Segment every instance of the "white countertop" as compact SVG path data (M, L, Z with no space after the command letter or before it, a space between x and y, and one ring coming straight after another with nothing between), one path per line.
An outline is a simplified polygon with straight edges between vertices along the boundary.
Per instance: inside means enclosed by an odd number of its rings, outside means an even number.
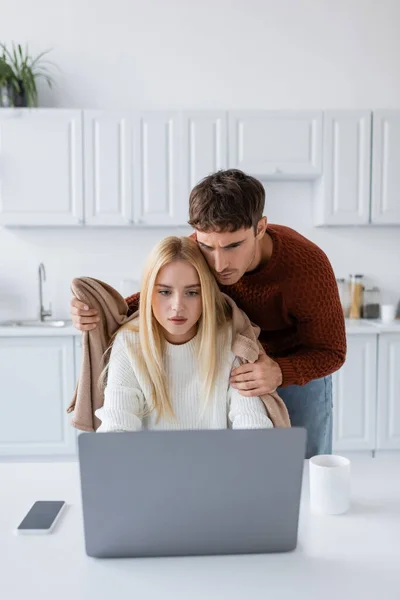
M59 328L55 327L0 327L0 337L15 337L38 336L80 336L82 333L71 325ZM378 320L345 319L347 334L358 334L400 333L400 318L387 325Z
M64 327L41 327L43 326L35 327L30 326L28 327L20 327L0 326L0 337L27 337L31 336L36 337L54 337L81 336L82 332L76 329L71 325Z
M142 600L254 600L270 598L274 600L347 600L351 598L398 600L400 595L400 454L378 458L358 457L352 461L353 506L348 514L334 517L320 516L310 514L308 504L308 466L306 462L301 511L298 549L286 554L150 559L91 559L85 555L80 507L78 463L0 463L0 563L1 567L0 594L6 600L20 600L37 596L44 600L108 600L114 597L122 600L136 598ZM39 536L16 536L12 532L33 502L39 499L63 499L70 505L52 534Z
M400 319L396 319L396 320L390 323L384 323L380 320L352 319L346 319L345 321L347 334L382 333L400 333Z

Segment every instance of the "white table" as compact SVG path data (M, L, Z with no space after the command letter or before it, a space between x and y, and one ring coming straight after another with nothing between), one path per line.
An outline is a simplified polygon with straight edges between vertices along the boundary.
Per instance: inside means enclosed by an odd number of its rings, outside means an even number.
M77 463L0 463L0 597L5 600L109 600L113 598L120 600L211 600L215 599L328 600L400 600L400 455L374 458L358 457L353 462L353 508L348 514L334 517L315 516L308 512L308 466L306 462L298 547L292 554L154 559L123 559L103 560L88 558L84 550ZM39 499L63 499L70 505L53 534L41 536L14 536L13 530L33 502Z

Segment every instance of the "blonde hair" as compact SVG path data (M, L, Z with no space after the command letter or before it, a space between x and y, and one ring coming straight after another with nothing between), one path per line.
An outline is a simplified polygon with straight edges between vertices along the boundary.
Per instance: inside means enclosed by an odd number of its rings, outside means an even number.
M120 328L138 332L142 356L135 358L140 360L142 372L147 378L151 392L151 397L146 399L149 412L157 411L157 420L161 417L171 419L175 417L168 391L163 361L164 339L161 328L152 311L152 298L156 279L161 267L178 260L186 261L196 269L201 284L202 313L198 322L197 347L199 368L200 394L204 410L210 398L220 366L217 349L218 337L225 334L230 313L228 304L224 299L212 274L196 242L192 238L170 236L159 242L151 252L146 262L141 285L139 317Z

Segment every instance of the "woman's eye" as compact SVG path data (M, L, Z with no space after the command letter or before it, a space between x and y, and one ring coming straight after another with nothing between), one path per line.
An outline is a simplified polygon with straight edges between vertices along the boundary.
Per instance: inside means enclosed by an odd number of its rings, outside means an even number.
M199 292L195 291L191 291L187 293L189 294L188 295L192 297L194 296L198 296L199 294Z
M168 296L170 293L170 291L168 290L160 290L159 293L164 296Z

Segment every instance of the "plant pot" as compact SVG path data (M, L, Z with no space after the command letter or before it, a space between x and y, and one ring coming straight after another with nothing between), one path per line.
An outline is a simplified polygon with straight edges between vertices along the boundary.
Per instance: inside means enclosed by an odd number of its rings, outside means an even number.
M15 91L14 92L14 107L19 108L26 107L28 106L27 99L27 98L24 87L21 81L19 81L19 86L20 90L19 92Z
M15 98L14 91L13 87L9 84L0 84L0 107L5 108L14 107L14 102Z

